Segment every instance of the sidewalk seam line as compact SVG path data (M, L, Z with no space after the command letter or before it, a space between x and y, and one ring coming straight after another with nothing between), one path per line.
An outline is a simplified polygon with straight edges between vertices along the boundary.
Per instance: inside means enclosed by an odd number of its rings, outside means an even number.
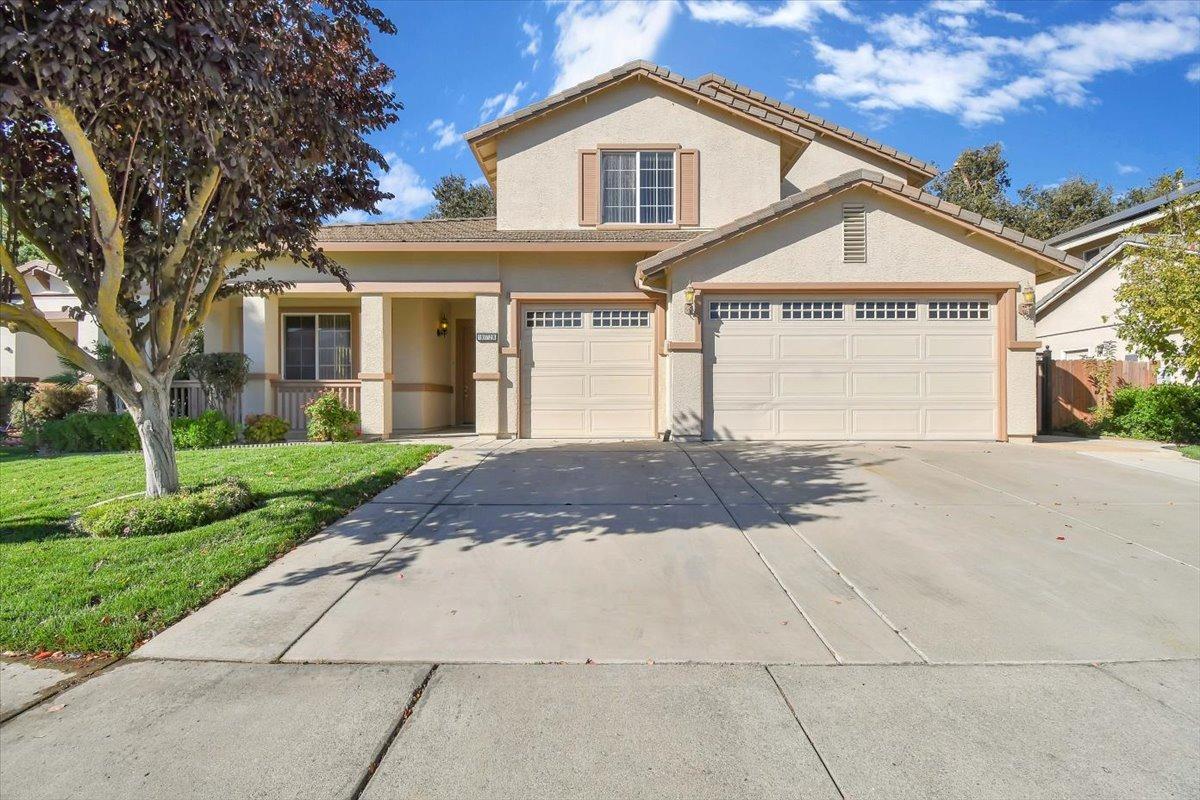
M845 800L846 796L825 759L817 747L812 737L804 725L795 707L780 684L768 665L764 665L764 669L770 678L777 691L794 718L824 770L832 783L840 798Z
M350 796L350 800L359 800L378 770L407 721L414 711L416 706L425 695L430 682L439 665L435 663L429 668L420 684L413 691L408 702L371 761L359 781L355 789Z

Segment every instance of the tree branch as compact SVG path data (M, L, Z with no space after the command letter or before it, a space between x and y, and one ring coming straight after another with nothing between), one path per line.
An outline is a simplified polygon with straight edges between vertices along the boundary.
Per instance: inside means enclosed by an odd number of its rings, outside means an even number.
M80 125L73 110L58 101L47 99L45 103L48 112L71 149L76 166L88 189L90 206L95 216L97 227L96 235L103 252L105 265L100 279L95 310L99 322L118 356L126 362L135 378L151 376L143 355L133 342L130 326L121 316L118 308L125 267L124 238L117 207L111 192L108 178L90 141Z
M31 291L24 276L20 271L7 247L0 243L0 267L12 280L25 305L31 308L35 307Z
M163 263L160 280L160 292L172 293L179 266L185 257L195 230L202 220L220 183L222 173L219 164L213 164L205 175L182 220L173 245ZM175 332L175 303L164 303L156 316L155 337L159 353L169 353L173 348L172 336ZM181 298L186 305L188 297Z

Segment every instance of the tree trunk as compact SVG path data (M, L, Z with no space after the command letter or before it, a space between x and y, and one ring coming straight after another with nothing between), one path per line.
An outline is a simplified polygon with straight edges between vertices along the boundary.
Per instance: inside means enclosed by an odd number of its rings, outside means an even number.
M145 463L146 497L159 497L176 492L181 488L172 435L169 410L170 400L170 387L168 382L158 386L144 386L138 396L139 404L127 403L138 431Z

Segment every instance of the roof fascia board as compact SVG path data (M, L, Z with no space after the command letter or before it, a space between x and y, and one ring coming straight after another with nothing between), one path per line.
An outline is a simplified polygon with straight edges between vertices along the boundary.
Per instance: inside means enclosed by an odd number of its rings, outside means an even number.
M682 242L676 241L639 241L583 242L560 241L536 242L491 241L479 242L400 242L378 241L342 241L322 242L318 241L316 246L328 252L554 252L659 252Z
M1155 221L1164 217L1166 213L1164 209L1160 210L1126 220L1100 230L1083 235L1076 239L1065 240L1055 245L1061 249L1076 248L1117 233L1120 233L1138 225ZM1053 239L1047 242L1052 243Z

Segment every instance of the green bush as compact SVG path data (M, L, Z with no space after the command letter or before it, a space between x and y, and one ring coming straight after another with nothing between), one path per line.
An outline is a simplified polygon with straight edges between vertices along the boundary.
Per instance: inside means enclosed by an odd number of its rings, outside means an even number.
M186 530L231 517L249 509L254 505L254 498L246 484L238 479L229 478L222 482L158 498L140 498L114 501L85 509L76 522L76 527L82 531L97 537L144 536Z
M360 418L358 413L346 407L335 391L329 391L320 395L308 404L305 409L307 420L307 438L314 441L350 441L357 438Z
M289 422L277 416L269 414L248 415L243 435L246 441L258 444L272 443L284 441L291 427Z
M91 387L83 383L64 384L41 382L36 387L31 397L25 405L25 412L28 420L42 423L52 420L61 420L90 406L94 399Z
M237 428L219 411L212 409L203 412L197 419L177 418L172 421L172 434L175 446L182 449L215 447L233 443L237 437Z
M139 449L140 443L135 424L128 413L87 413L75 413L62 420L53 420L43 424L40 436L41 442L56 452L95 452Z
M1114 394L1111 416L1104 421L1104 432L1136 438L1183 443L1200 442L1200 386L1180 384L1160 384L1147 387L1127 387L1119 389Z

